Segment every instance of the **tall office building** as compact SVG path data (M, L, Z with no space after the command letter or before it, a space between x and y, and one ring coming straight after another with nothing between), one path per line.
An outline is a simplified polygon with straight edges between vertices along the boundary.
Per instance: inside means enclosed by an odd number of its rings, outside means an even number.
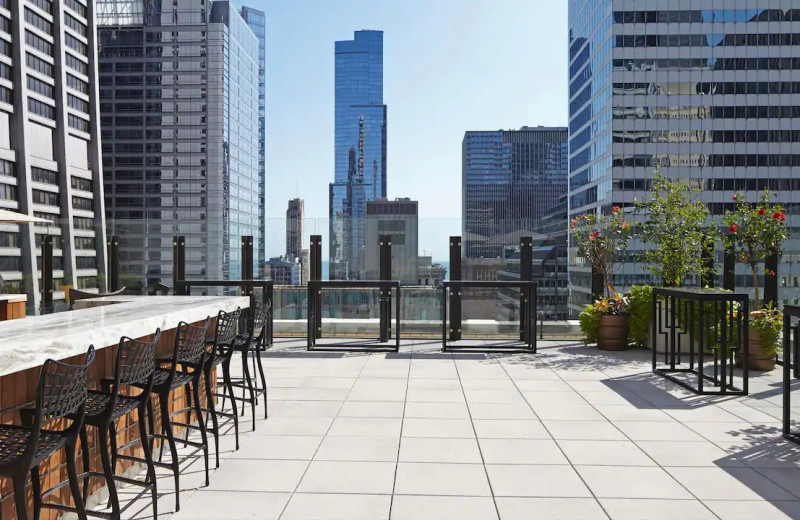
M382 199L366 202L364 268L360 278L368 280L380 280L380 237L388 234L391 238L391 262L392 272L391 279L399 281L404 285L417 285L419 280L418 265L419 261L418 250L418 202L405 198L399 198L393 201Z
M98 0L100 53L99 58L106 204L109 233L120 236L120 254L123 283L137 288L172 278L172 236L186 236L186 275L194 278L235 279L241 276L241 236L254 235L253 251L262 251L263 243L258 243L263 203L259 165L259 41L235 8L223 0L211 3L192 0L177 0L168 4L139 1Z
M101 166L96 57L95 3L83 0L71 0L63 2L39 1L3 2L0 6L0 207L50 220L52 225L0 224L0 270L3 292L27 292L29 307L38 308L42 288L40 279L41 247L44 234L54 235L54 288L69 285L84 289L105 286L105 243L103 185Z
M364 231L365 202L386 197L387 189L386 164L387 108L383 103L383 31L356 31L353 40L337 41L335 47L335 178L330 187L330 279L358 279L362 273L365 240Z
M241 12L243 18L258 39L259 73L259 160L258 164L260 201L259 210L259 229L258 242L262 245L257 252L257 265L261 265L266 259L265 241L266 237L266 218L265 211L266 207L265 200L266 194L265 153L266 130L265 125L265 65L266 51L265 12L248 7L242 7Z
M566 191L568 166L567 129L559 127L523 127L519 130L503 131L467 131L462 142L462 234L465 258L501 258L505 246L519 246L519 238L533 233L541 219Z
M286 215L286 256L300 257L303 249L304 237L305 233L304 228L304 200L297 198L289 200Z
M800 282L800 266L794 261L799 255L800 156L798 152L800 107L800 53L800 11L795 1L774 1L742 0L723 10L717 0L663 2L623 0L570 0L569 9L570 215L609 210L615 204L629 209L636 198L644 198L656 167L667 177L689 179L702 190L701 198L717 216L733 206L732 195L741 189L751 201L765 188L776 191L780 202L788 207L790 228L796 228L783 248L780 274L783 300L797 302ZM576 312L590 300L590 268L572 253L570 260L571 307ZM619 290L637 283L654 283L641 266L632 262L623 265L614 280ZM745 289L753 286L743 270L737 273L737 287Z

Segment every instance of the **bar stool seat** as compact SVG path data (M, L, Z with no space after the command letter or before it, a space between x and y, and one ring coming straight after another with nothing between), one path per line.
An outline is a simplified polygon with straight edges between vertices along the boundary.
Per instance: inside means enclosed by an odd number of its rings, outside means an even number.
M85 418L86 423L92 424L92 419L99 416L105 412L113 396L105 392L90 390L88 394L87 407ZM139 400L125 396L118 395L112 413L112 418L119 418L134 410L139 404Z
M170 385L170 390L174 390L182 387L191 382L194 374L179 370L176 370L174 378ZM169 369L157 368L155 373L154 382L154 386L156 387L164 385L169 379L171 375L171 370Z
M8 425L0 425L0 464L11 464L22 456L32 439L34 433L33 429L22 426ZM35 452L32 460L32 464L39 464L53 453L65 446L68 440L68 435L64 433L41 430Z

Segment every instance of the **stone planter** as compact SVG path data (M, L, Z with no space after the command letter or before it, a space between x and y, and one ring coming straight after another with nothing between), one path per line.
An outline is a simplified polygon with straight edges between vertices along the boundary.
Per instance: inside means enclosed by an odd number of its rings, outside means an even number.
M775 356L766 354L763 341L755 330L750 329L748 334L749 344L749 349L748 362L750 370L761 371L772 371L775 367ZM736 366L741 368L741 363L737 356Z
M597 338L597 347L602 350L611 351L627 350L628 346L628 315L601 315Z

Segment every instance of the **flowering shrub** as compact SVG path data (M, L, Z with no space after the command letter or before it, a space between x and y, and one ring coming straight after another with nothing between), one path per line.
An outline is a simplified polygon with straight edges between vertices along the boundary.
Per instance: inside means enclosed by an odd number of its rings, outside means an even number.
M755 309L760 310L760 300L758 280L758 264L768 256L780 251L780 247L787 236L786 219L783 207L770 201L775 195L766 190L761 195L758 203L747 203L743 194L734 194L735 207L734 211L727 211L723 217L723 222L729 231L724 237L725 244L733 250L740 261L747 264L751 268L755 292ZM764 273L768 276L775 276L774 270Z
M570 230L578 247L578 254L587 260L602 277L609 297L613 289L610 284L610 276L614 271L623 257L628 245L628 241L631 235L631 226L626 220L620 207L614 206L610 215L602 215L592 214L580 215L571 220Z
M767 305L765 308L750 312L750 321L749 326L759 336L763 343L765 353L769 356L774 356L780 351L781 347L780 337L783 327L783 315L777 309L773 309L771 305Z

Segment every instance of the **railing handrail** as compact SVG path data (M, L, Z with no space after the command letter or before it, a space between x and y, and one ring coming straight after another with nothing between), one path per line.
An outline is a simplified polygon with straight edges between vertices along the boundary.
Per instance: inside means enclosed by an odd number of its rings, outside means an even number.
M653 287L653 296L662 295L669 296L669 295L681 297L683 299L699 301L738 301L744 299L749 299L749 294L741 292L731 292L713 289L683 288L661 287Z
M324 286L336 288L356 288L360 287L377 288L384 286L401 287L400 282L396 280L308 280L308 286Z

